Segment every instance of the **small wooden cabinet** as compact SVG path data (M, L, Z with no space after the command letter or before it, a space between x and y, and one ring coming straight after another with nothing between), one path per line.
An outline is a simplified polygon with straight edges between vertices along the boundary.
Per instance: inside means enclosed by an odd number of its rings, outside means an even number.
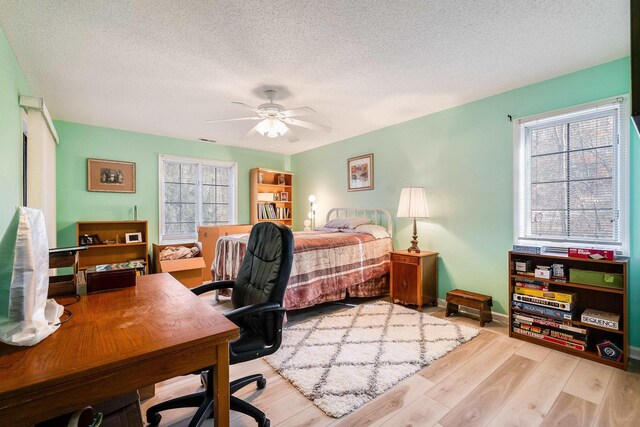
M261 168L255 168L250 170L250 212L251 224L266 221L279 222L290 227L293 225L293 176L292 172L274 170Z
M438 295L437 286L437 268L438 252L423 251L419 253L409 253L407 250L391 251L390 278L390 298L391 302L398 302L402 304L409 304L416 305L418 310L422 310L422 304L428 304L437 305L437 299Z

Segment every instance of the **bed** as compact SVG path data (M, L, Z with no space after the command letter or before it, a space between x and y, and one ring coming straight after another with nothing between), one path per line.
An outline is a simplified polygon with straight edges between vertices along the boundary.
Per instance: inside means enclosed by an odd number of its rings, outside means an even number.
M320 231L294 232L294 257L291 275L283 304L289 309L301 309L325 302L344 300L347 296L356 297L372 297L389 293L389 252L393 250L392 235L392 223L390 213L385 209L362 209L334 208L329 211L326 218L327 225L338 223L361 222L358 218L368 218L372 224L362 224L353 228L316 228ZM215 280L234 280L241 264L249 234L245 233L220 237L216 244L216 254L212 267L212 274Z

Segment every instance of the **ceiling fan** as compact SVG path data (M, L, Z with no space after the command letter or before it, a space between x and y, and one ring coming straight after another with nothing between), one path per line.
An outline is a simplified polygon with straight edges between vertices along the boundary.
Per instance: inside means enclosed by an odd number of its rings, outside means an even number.
M257 116L217 120L208 120L207 123L215 123L235 121L256 120L261 121L240 139L245 139L258 133L269 138L275 138L279 136L284 136L291 142L297 142L299 139L289 126L294 126L301 127L317 131L330 132L331 128L327 126L302 120L296 119L295 117L316 113L311 107L301 107L287 110L281 105L274 103L273 100L277 95L277 91L273 89L267 89L264 91L269 102L262 104L255 108L240 102L231 102L243 106L258 114Z

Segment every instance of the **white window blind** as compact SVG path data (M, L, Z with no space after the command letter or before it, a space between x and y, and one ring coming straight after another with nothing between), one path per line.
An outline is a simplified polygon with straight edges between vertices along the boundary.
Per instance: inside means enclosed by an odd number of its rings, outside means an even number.
M233 224L237 222L237 202L236 188L237 164L232 162L211 161L163 155L160 158L160 239L162 243L185 241L195 241L197 237L197 226L204 225Z
M514 189L515 196L514 219L515 243L541 245L556 248L597 246L616 250L628 254L628 192L629 172L628 168L629 116L626 97L619 97L568 110L522 119L516 123Z

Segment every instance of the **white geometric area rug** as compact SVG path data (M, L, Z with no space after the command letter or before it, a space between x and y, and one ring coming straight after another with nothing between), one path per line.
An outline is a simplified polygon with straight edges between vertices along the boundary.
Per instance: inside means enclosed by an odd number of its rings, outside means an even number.
M266 359L272 366L329 416L338 418L352 411L381 394L401 380L409 376L479 334L477 329L453 323L388 302L363 304L352 309L293 325L284 329L283 343L278 351Z

